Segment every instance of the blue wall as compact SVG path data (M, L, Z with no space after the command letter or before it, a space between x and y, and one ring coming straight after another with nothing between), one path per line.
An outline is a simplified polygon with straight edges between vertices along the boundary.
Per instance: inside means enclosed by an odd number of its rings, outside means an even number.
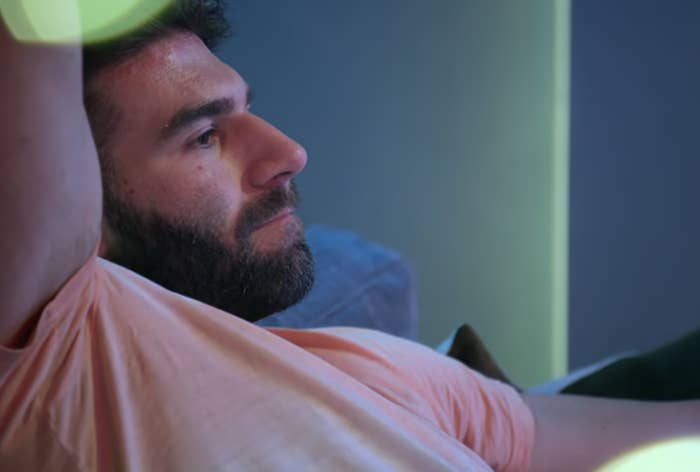
M555 208L555 157L557 130L569 96L556 87L562 63L557 61L557 26L568 32L567 15L555 13L555 4L569 6L560 0L360 0L342 2L323 0L233 0L231 14L239 35L221 49L221 56L248 79L257 92L254 110L308 147L309 164L298 180L303 199L302 214L306 221L347 228L401 251L413 264L419 276L420 339L434 346L464 321L477 327L505 369L524 385L544 380L566 366L565 261L565 214L557 218L562 230L556 232L554 213L567 211L565 205Z
M693 0L574 0L572 6L571 184L570 205L570 363L574 367L626 349L647 349L700 325L700 53L700 2Z
M538 313L548 310L546 287L551 243L550 218L542 211L551 189L545 174L552 131L552 1L358 1L354 2L234 0L232 13L239 35L222 50L223 57L249 79L258 92L256 110L309 148L309 167L300 180L307 220L348 227L403 251L416 266L421 282L422 338L431 344L462 319L480 328L500 359L530 380L539 376L524 367L532 327L542 321ZM623 350L650 348L700 324L700 229L696 202L700 201L700 152L697 135L700 128L700 2L693 0L574 0L572 5L570 235L570 365L577 366Z

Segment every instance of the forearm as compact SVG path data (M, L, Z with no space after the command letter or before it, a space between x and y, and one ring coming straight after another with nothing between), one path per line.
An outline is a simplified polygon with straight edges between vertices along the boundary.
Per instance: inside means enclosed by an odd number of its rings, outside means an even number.
M17 43L10 35L4 23L0 20L0 62L2 66L0 77L0 208L0 219L3 229L0 233L0 257L3 261L3 269L0 273L0 343L6 343L42 306L47 300L85 260L96 244L101 216L101 187L98 162L82 102L82 78L80 45L55 46Z
M534 413L536 424L536 440L531 471L590 471L627 451L668 439L700 434L700 401L658 403L592 398L569 395L531 396L524 398Z

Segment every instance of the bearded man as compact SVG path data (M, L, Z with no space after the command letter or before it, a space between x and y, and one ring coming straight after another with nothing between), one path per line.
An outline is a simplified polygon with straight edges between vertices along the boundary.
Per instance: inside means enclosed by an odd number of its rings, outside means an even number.
M163 19L130 36L119 55L87 51L83 72L81 48L77 44L46 45L18 42L0 22L0 206L0 259L5 263L0 278L0 465L3 470L245 470L588 471L628 449L662 439L700 433L700 403L694 401L662 404L567 397L530 397L521 394L421 345L369 330L336 327L317 330L263 329L195 299L178 294L97 255L97 250L177 284L183 270L170 257L188 243L217 278L227 279L241 263L240 293L268 307L280 306L307 290L305 281L276 298L257 291L254 271L277 265L286 276L276 282L286 286L309 271L291 181L307 161L301 146L249 111L249 89L241 76L210 53L204 31L220 23L221 4L203 0L179 4ZM77 22L77 0L62 0L61 18ZM98 153L105 180L109 215L102 222L102 186ZM159 248L160 236L174 237L173 248ZM225 296L212 302L227 305Z

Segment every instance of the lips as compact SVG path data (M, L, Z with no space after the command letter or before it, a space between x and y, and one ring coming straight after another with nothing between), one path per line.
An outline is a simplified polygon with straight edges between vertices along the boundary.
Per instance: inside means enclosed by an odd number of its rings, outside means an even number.
M273 224L290 216L298 206L299 198L296 186L292 180L288 190L281 186L276 187L258 198L244 205L235 225L235 229L236 239L240 241L246 241L253 232L268 225Z
M293 214L293 208L285 208L274 216L266 220L259 224L254 227L254 231L266 226L273 224Z

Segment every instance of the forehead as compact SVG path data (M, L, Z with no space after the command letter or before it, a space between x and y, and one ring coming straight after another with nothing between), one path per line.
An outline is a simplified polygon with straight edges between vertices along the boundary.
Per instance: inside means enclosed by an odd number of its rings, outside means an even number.
M106 69L96 77L94 85L98 87L101 94L106 93L109 101L121 114L123 123L139 126L149 126L144 122L154 120L161 121L184 106L203 102L213 97L238 95L246 86L239 74L222 62L194 35L187 33L174 33L148 45L133 56L114 67Z

